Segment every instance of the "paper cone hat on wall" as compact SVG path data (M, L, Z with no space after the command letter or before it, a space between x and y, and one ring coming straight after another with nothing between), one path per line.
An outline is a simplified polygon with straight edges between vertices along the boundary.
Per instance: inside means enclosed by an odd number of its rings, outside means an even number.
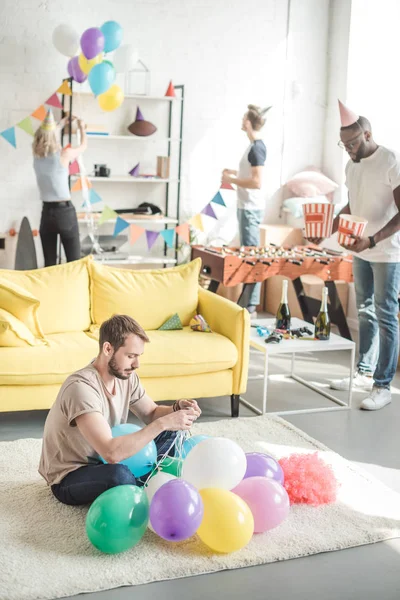
M41 125L41 129L45 131L54 131L56 128L56 123L52 112L51 109L49 109L46 116L43 121Z
M150 122L145 120L141 112L139 107L137 107L137 111L135 120L128 128L129 132L135 135L140 136L149 136L153 134L158 129Z
M338 100L340 115L341 123L341 127L347 127L356 123L359 118L359 115L358 115L349 109L339 100Z
M175 89L173 84L171 80L168 87L168 88L165 94L166 97L176 97Z
M133 167L129 172L130 175L133 176L139 176L139 173L140 163L139 163Z

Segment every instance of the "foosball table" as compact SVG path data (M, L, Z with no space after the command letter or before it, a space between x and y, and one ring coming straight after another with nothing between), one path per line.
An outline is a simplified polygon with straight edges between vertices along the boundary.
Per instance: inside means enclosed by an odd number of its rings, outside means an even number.
M220 283L227 287L239 284L245 284L238 302L239 306L247 306L250 295L255 285L274 275L281 275L292 280L302 313L305 321L313 324L313 318L317 316L320 306L320 300L306 296L301 280L302 275L314 275L322 279L328 288L330 301L329 312L332 323L338 326L341 336L351 340L351 335L336 287L335 281L353 282L352 256L344 253L326 249L311 245L307 246L279 247L271 244L264 247L242 247L238 248L222 247L209 247L198 245L192 246L192 259L200 257L202 261L202 275L210 280L209 291L216 292Z

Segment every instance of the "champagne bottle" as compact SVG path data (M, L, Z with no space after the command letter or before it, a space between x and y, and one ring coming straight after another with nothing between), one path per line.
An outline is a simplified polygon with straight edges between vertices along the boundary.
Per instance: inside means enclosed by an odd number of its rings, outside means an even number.
M287 295L288 287L288 280L284 280L282 283L282 293L281 300L276 316L276 328L281 330L290 331L291 317L288 302L288 293Z
M323 288L322 295L321 307L315 323L315 338L319 340L329 340L330 336L330 320L328 312L328 288L324 286Z

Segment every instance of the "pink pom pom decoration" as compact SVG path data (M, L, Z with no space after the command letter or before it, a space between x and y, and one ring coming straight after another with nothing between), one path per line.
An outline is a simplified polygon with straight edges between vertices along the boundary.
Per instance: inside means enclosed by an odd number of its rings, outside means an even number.
M291 504L300 503L308 504L315 506L331 503L336 501L339 484L335 477L332 467L328 465L319 457L317 452L310 454L294 454L279 461L284 473L284 486L288 494Z

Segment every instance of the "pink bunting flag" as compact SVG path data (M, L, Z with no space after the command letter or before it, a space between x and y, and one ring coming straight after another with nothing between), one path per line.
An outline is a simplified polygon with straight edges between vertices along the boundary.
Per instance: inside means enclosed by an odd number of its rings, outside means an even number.
M54 93L51 97L46 100L44 104L55 107L56 108L61 108L62 110L62 105L58 97L57 93Z
M157 238L158 238L159 232L148 230L146 230L146 234L148 249L150 250L154 244Z
M131 223L130 228L130 244L132 245L136 243L136 242L146 229Z
M69 166L69 174L71 175L75 175L80 173L80 170L78 162L75 159Z
M183 223L175 228L176 233L188 244L190 243L190 227L188 223Z
M234 189L231 184L227 183L222 183L220 187L220 189L230 190L234 190Z

